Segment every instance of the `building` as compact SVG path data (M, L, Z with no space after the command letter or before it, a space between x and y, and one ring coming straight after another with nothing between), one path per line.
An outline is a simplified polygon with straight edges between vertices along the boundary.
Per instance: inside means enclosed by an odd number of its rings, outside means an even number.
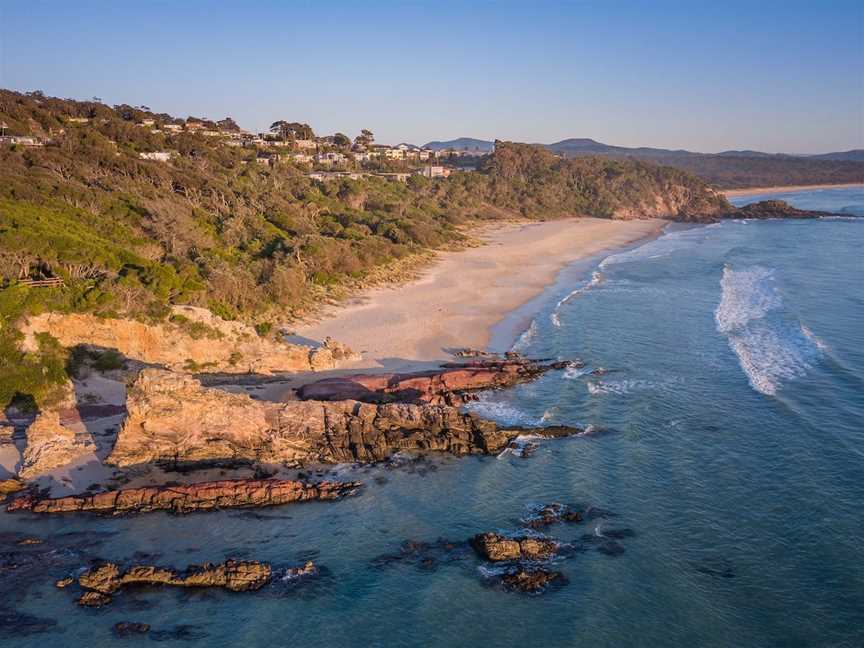
M89 118L77 117L70 117L66 119L66 122L70 123L81 124L86 124L90 122Z
M171 161L172 153L168 151L158 151L154 152L140 152L138 156L142 159L164 162Z
M7 145L15 145L31 147L40 147L44 145L44 141L39 138L31 136L0 136L0 144Z
M301 153L293 153L288 156L292 161L296 163L307 164L311 164L314 160L314 156L309 154Z
M259 165L263 165L272 166L279 161L279 156L271 153L259 152L256 157L256 161Z
M314 156L314 161L319 164L330 166L330 165L343 163L347 161L346 155L338 152L329 152L327 153L319 153Z
M438 165L429 165L417 170L413 173L429 178L448 177L451 172L448 168Z
M165 124L163 127L164 130L174 133L180 132L184 129L182 125L174 124Z
M297 148L301 150L313 150L317 148L317 142L314 140L298 139L293 142Z

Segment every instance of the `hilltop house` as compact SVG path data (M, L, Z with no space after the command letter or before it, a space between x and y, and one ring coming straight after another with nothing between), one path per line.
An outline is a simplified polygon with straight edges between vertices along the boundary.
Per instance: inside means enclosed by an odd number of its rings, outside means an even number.
M170 151L158 151L154 152L140 152L138 156L142 159L164 162L170 161L172 154Z
M451 172L448 168L438 165L429 165L417 170L413 173L429 178L443 177L445 178L449 176Z

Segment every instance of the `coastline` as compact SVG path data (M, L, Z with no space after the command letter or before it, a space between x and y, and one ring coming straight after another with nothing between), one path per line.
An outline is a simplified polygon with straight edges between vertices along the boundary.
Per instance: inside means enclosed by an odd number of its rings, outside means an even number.
M858 183L824 184L759 187L723 190L721 193L728 197L732 197L746 195L757 195L788 192L804 191L808 191L816 189L834 189L860 187L864 189L864 182Z
M669 221L654 219L622 221L591 218L577 218L535 223L507 223L478 235L482 246L442 254L418 279L399 286L375 288L365 292L345 304L328 307L314 320L295 326L296 336L318 340L330 335L362 354L363 359L345 367L396 370L416 369L452 359L447 350L461 347L486 348L492 338L493 328L511 313L530 302L552 285L563 268L575 262L659 235Z

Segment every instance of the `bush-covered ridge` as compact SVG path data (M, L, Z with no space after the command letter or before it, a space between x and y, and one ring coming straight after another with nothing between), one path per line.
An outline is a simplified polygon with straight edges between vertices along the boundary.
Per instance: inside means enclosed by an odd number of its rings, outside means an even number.
M164 127L183 120L128 106L110 106L0 90L0 118L10 134L44 137L44 147L0 144L0 287L0 316L3 326L0 371L8 377L0 395L5 402L15 390L15 367L42 361L15 353L14 323L24 314L48 310L73 311L156 320L166 317L171 304L203 305L226 319L241 317L261 322L302 312L336 287L359 282L411 256L464 240L465 226L476 220L514 216L545 219L579 214L606 217L656 216L689 219L707 218L732 208L704 182L682 172L648 163L591 158L567 161L532 146L504 143L473 172L454 172L448 179L413 176L405 183L374 177L319 182L289 163L256 164L256 150L227 145L223 139L192 132L172 133ZM61 277L63 287L30 289L21 280ZM171 161L141 160L140 152L172 151ZM56 351L45 347L46 359ZM141 127L151 119L155 127Z

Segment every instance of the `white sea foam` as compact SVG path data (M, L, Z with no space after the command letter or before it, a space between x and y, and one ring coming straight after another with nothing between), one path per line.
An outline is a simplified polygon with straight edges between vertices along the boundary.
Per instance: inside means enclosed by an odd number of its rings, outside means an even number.
M788 314L783 312L783 300L776 286L774 271L760 266L753 266L736 270L726 265L721 280L721 299L715 311L715 319L718 332L725 335L752 387L761 394L774 395L784 381L803 377L826 347L812 331L800 322L790 321Z
M524 331L522 333L513 345L512 348L513 351L524 351L530 344L537 332L537 327L536 320L532 320L528 328Z
M563 372L562 377L568 380L575 380L587 374L591 373L592 369L586 366L584 367L569 367Z
M473 401L466 404L466 409L482 417L493 420L500 424L505 425L532 426L539 425L542 421L532 417L525 412L505 402L500 402L484 400L482 398L477 401Z
M649 381L643 380L616 380L614 381L592 381L586 383L588 391L593 395L603 395L607 394L624 395L628 394L634 391L647 389L653 387L655 384Z
M604 280L604 276L602 272L596 270L592 272L590 280L580 287L575 289L558 301L550 316L553 326L560 327L561 323L559 313L561 308L572 299L581 295L601 284Z

